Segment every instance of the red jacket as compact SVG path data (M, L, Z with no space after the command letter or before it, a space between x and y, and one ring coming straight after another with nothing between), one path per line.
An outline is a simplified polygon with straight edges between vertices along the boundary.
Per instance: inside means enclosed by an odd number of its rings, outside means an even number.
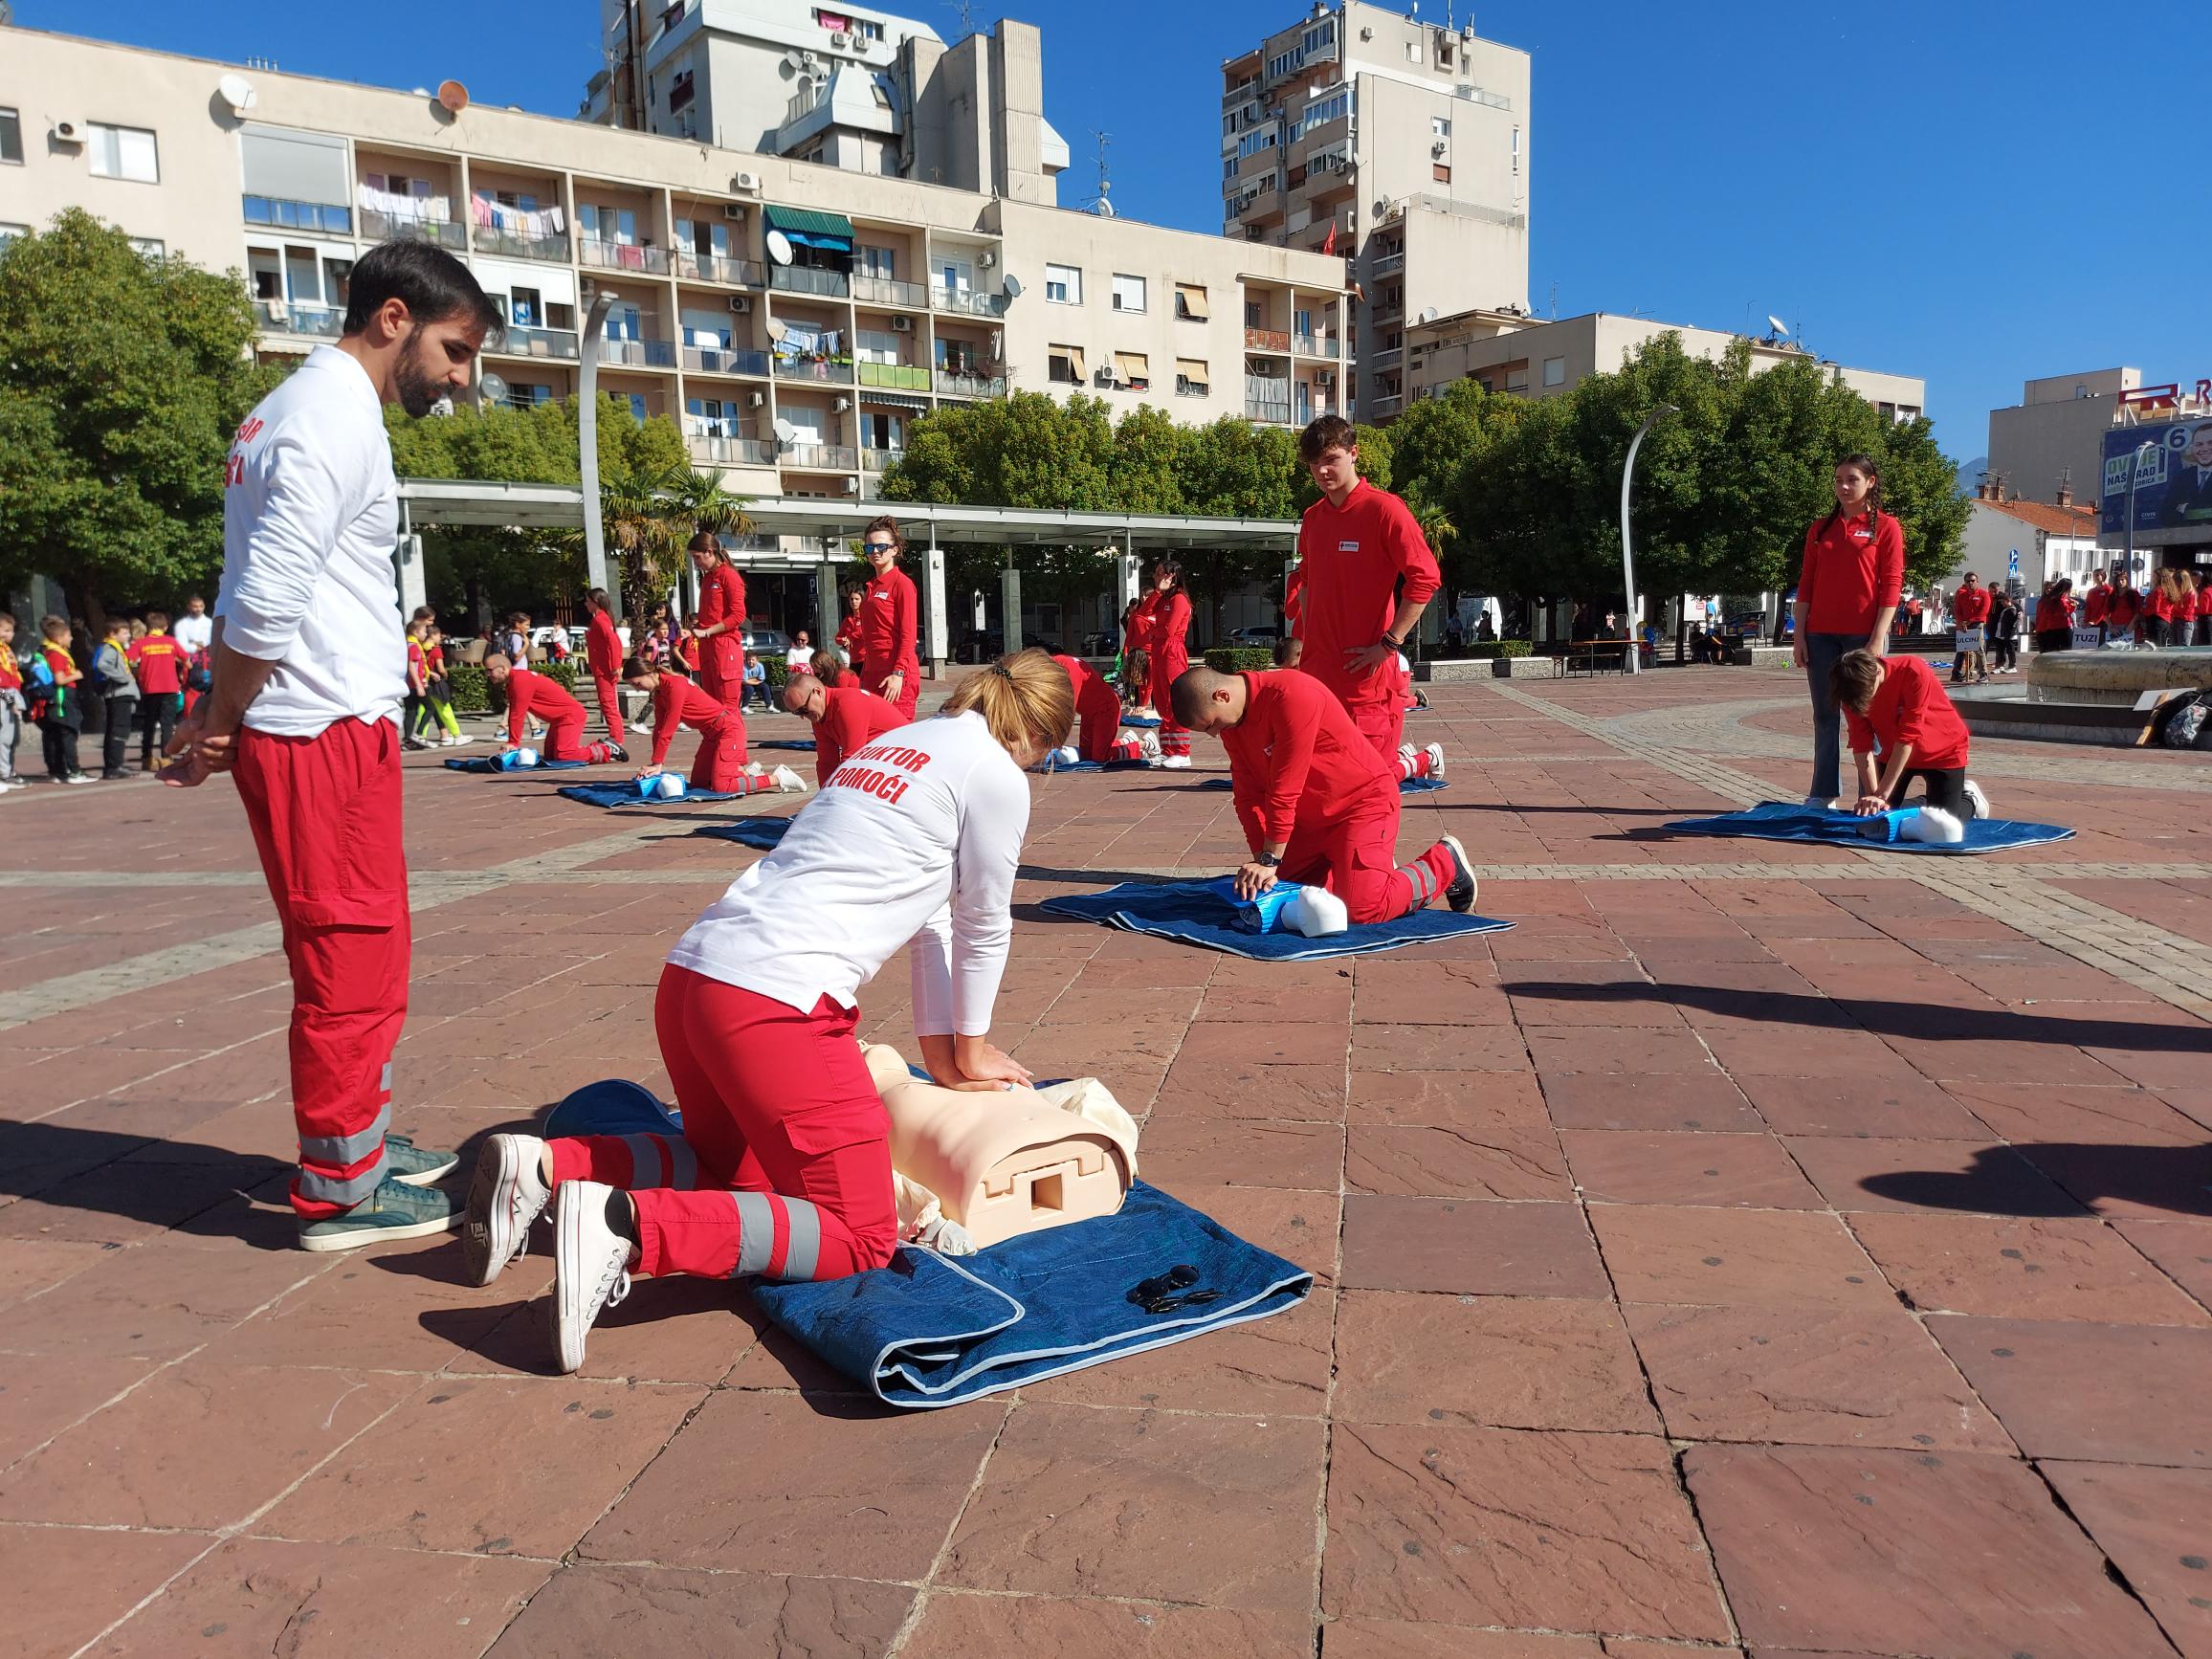
M660 674L653 697L654 714L653 741L650 763L662 766L680 723L702 733L713 731L722 719L739 719L736 713L708 695L695 683L675 674Z
M1893 655L1884 659L1884 675L1865 716L1847 707L1844 710L1851 751L1866 755L1879 746L1886 753L1902 743L1911 743L1910 768L1949 769L1968 764L1969 732L1934 670L1923 659L1913 655Z
M1368 816L1399 813L1399 786L1371 745L1360 734L1340 700L1316 677L1297 670L1243 674L1249 702L1243 719L1220 734L1231 766L1234 806L1250 849L1288 844L1295 833L1323 833Z
M859 614L860 660L863 682L877 688L894 673L903 673L909 687L918 679L918 594L913 581L895 564L886 574L872 579L865 589Z
M2083 613L2085 625L2095 626L2105 623L2110 615L2113 591L2110 586L2101 584L2091 587L2087 594Z
M827 689L825 715L814 724L817 787L826 787L829 780L842 761L884 734L909 723L897 706L872 692L856 689Z
M508 704L508 743L519 747L522 742L528 715L535 714L549 726L557 727L570 719L580 729L586 716L583 705L555 680L530 671L516 669L509 674L506 689Z
M587 626L586 645L586 658L590 675L596 679L612 679L620 675L622 650L617 626L609 612L601 610L593 613Z
M746 618L746 592L741 572L726 563L716 565L701 578L699 601L692 625L698 628L727 625L730 630L701 642L699 652L702 666L710 665L722 681L733 684L741 680L743 666L742 628Z
M1959 629L1980 628L1990 615L1992 605L1991 593L1987 587L1962 586L1954 595L1953 606L1955 622Z
M1346 653L1375 645L1390 628L1400 599L1426 601L1441 586L1439 567L1412 514L1401 498L1360 480L1338 509L1324 498L1305 510L1299 533L1299 563L1285 603L1294 610L1294 634L1305 643L1299 669L1323 683L1347 705L1378 702L1404 696L1403 676L1394 659L1363 677L1355 677L1344 667Z
M2179 593L2169 606L2170 620L2194 622L2203 606L2198 591L2193 588Z
M1120 726L1121 703L1116 688L1085 662L1072 656L1055 655L1054 660L1069 676L1073 694L1074 711L1079 721L1078 753L1082 760L1102 762L1110 758Z
M1164 594L1156 589L1143 597L1139 615L1154 685L1164 686L1188 666L1187 638L1192 610L1186 594L1177 589Z
M183 690L185 653L179 642L166 632L150 632L135 644L133 660L142 692L149 696L172 696Z
M2123 630L2132 629L2142 611L2141 598L2134 589L2114 589L2107 612L2110 629Z
M2070 628L2072 624L2072 607L2068 601L2054 594L2046 594L2038 600L2034 615L2034 627L2037 631L2054 631ZM2155 610L2152 614L2163 614Z
M1905 553L1900 523L1889 515L1860 516L1847 520L1837 513L1813 522L1806 534L1798 597L1807 606L1806 631L1864 635L1871 632L1879 609L1899 605Z

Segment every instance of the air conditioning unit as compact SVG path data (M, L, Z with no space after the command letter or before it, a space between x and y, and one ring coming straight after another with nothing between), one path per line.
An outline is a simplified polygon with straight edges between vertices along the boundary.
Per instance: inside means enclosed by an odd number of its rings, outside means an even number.
M979 268L986 270L994 268L998 261L998 257L995 252L986 250L978 255L977 263Z
M755 390L750 395L750 406L757 409L764 406L766 400L764 393Z
M843 32L831 33L830 39L830 44L832 48L841 50L849 48L852 43L852 39L850 33Z
M79 144L85 142L85 127L82 122L57 118L51 122L49 132L51 138L55 142L71 144Z
M722 215L726 220L741 221L745 218L747 210L745 205L735 202L722 204Z
M1441 159L1447 153L1448 145L1446 141L1440 138L1433 141L1431 146L1431 153L1433 158Z
M761 179L758 174L747 171L741 171L734 175L734 188L740 190L750 191L758 191L761 188Z
M846 412L852 409L852 399L841 396L833 400L832 408L837 412Z
M1314 385L1318 387L1332 387L1335 383L1335 375L1334 370L1317 370L1314 376Z
M847 476L844 484L844 494L851 496L858 496L861 486L861 479L856 476Z
M891 320L891 328L894 333L912 333L914 328L914 321L911 317L903 316L894 316Z
M749 315L753 308L753 297L742 295L729 297L728 309L735 315Z

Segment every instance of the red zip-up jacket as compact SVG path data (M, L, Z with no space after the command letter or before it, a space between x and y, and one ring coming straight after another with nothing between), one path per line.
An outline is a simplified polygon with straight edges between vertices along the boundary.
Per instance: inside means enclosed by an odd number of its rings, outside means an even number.
M506 689L508 704L508 740L510 746L521 746L526 729L526 718L534 713L550 727L559 725L565 719L572 719L579 730L586 715L583 705L556 681L527 670L514 670L509 675Z
M1959 629L1980 628L1990 615L1992 605L1990 589L1980 586L1961 586L1954 595L1953 606L1955 622Z
M1905 557L1899 521L1887 515L1862 515L1846 520L1838 513L1815 521L1807 530L1798 596L1807 605L1806 632L1869 635L1880 609L1899 604Z
M1372 814L1398 813L1398 786L1370 743L1360 736L1339 698L1315 676L1300 671L1282 670L1242 675L1249 701L1242 720L1219 733L1230 762L1235 810L1252 852L1269 844L1287 845L1295 833L1321 834Z
M662 766L681 723L705 734L722 718L737 719L733 713L692 681L672 674L659 675L653 697L654 715L653 741L650 764Z
M1911 743L1910 768L1949 769L1968 764L1969 732L1935 672L1918 656L1898 654L1884 659L1884 676L1864 716L1847 707L1844 710L1851 751L1866 755L1879 746L1885 754L1900 743Z
M1414 517L1402 498L1359 480L1339 509L1324 498L1305 510L1299 532L1299 560L1285 605L1294 613L1292 632L1305 643L1299 670L1323 683L1347 704L1382 702L1403 695L1402 675L1394 659L1360 678L1345 669L1346 653L1375 645L1390 628L1400 599L1426 601L1442 586L1439 568Z
M918 594L913 581L895 565L881 577L873 577L867 586L859 612L862 672L865 682L880 686L893 673L903 673L909 687L918 680Z
M610 613L602 609L593 613L586 629L586 655L588 672L595 679L611 679L619 676L622 653L618 629Z
M817 787L827 787L829 780L847 756L858 751L882 735L909 723L896 705L871 692L858 689L825 689L826 707L823 717L814 726Z

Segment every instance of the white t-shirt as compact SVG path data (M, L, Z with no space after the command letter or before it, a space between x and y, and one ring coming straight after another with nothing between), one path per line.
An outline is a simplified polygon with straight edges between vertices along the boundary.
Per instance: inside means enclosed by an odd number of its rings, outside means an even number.
M1030 807L1028 780L978 712L928 719L892 731L846 759L820 793L798 813L780 846L741 874L677 941L669 962L808 1013L825 994L848 1008L889 958L912 940L913 1021L917 1036L986 1033L1010 939L1010 895Z
M184 652L188 654L207 650L212 641L213 618L207 614L196 616L186 614L177 618L170 631Z
M812 653L811 648L794 645L786 651L786 661L787 673L793 675L810 672Z
M215 609L232 651L278 665L243 717L246 726L276 735L315 737L342 719L395 720L407 690L405 647L393 558L398 529L396 480L378 395L365 369L348 354L321 345L246 418L230 451L225 496L225 564Z

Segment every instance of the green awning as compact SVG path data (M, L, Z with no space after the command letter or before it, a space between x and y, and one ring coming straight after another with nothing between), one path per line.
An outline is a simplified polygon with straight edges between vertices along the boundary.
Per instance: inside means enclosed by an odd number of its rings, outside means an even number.
M851 218L841 214L810 210L785 208L770 205L763 208L767 228L783 232L794 239L820 237L836 238L849 248L856 233ZM809 242L802 245L821 245Z

